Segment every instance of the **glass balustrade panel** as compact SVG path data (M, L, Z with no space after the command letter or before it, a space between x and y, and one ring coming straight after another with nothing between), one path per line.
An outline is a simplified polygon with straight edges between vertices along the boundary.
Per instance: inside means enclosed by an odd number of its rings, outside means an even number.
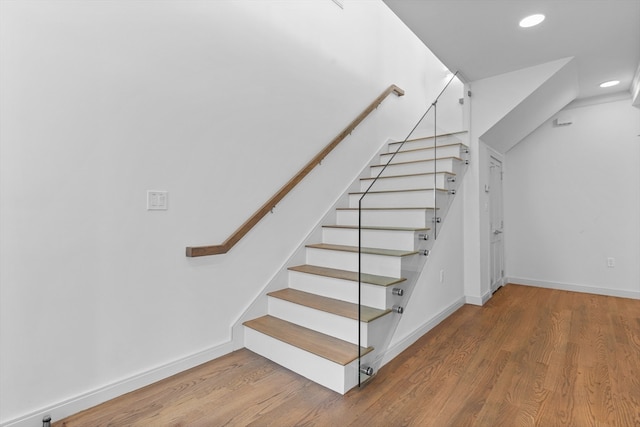
M466 164L467 144L467 122L465 88L458 76L452 73L442 83L443 89L435 100L431 101L417 123L403 140L388 144L380 155L378 164L371 168L371 177L362 181L361 194L358 204L359 259L358 266L359 342L361 350L359 360L359 386L371 378L381 366L398 325L419 277L426 264L453 197L459 185L458 176ZM386 311L390 311L373 320L371 318ZM365 352L367 347L373 347L373 351Z

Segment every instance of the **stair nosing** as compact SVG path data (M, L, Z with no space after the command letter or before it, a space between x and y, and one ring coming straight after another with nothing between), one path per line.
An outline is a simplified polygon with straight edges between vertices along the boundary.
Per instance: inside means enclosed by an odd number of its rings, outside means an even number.
M417 189L413 189L391 190L372 191L366 192L350 192L348 193L349 195L368 194L394 193L410 192L425 191L434 191L432 190L444 192L450 191L449 190L442 188L419 188Z
M307 264L297 266L289 267L288 270L303 273L349 281L358 282L358 272L336 269L325 267L316 266ZM376 286L388 287L405 281L407 280L402 277L398 278L387 276L376 275L365 273L361 273L360 278L360 282Z
M323 225L322 228L347 229L361 229L366 230L387 231L410 232L414 232L427 231L431 229L427 227L402 227L380 226L364 226L360 227L353 225Z
M291 288L286 288L267 293L267 296L279 299L320 311L353 320L358 320L358 304L356 304L333 298L323 296ZM369 323L390 313L390 309L383 310L367 306L361 306L360 315L360 321L364 323Z
M368 207L360 209L362 210L374 211L387 210L431 210L431 211L440 209L441 208L427 207ZM354 211L358 211L360 208L343 207L339 207L335 210Z
M414 174L391 175L387 176L374 177L360 178L361 181L366 181L370 180L383 179L400 178L413 177L430 175L445 174L456 176L456 173L452 172L444 171L440 171L438 172L430 172Z
M374 248L362 247L362 253L375 255L399 257L414 255L418 253L418 251L413 251L395 250L380 248ZM307 248L311 248L325 250L343 251L344 252L358 253L358 246L338 245L328 244L322 243L317 244L310 244L306 245Z
M463 159L459 157L453 156L449 156L447 157L440 157L435 159L419 160L404 162L390 163L388 164L389 166L394 165L401 165L417 163L426 162L432 162L435 160L446 160L451 159L461 161L463 161ZM384 167L388 165L386 164L382 164L378 165L372 165L369 167L373 168L380 167Z
M258 318L243 322L244 326L283 342L335 363L345 366L352 362L358 358L358 345L306 328L270 315L266 315ZM340 358L336 357L335 350L339 349L345 353L354 353ZM366 354L374 349L371 347L360 347L360 355ZM311 338L322 342L322 345L308 345ZM292 330L290 335L283 332L284 328ZM264 323L269 322L271 327L275 327L275 330L268 328ZM332 355L330 350L334 350Z
M410 142L429 139L437 138L441 138L455 135L468 133L468 130L462 130L464 131L459 131L442 134L440 134L433 136L421 137L412 139L408 139L405 141L397 141L389 142L388 145L399 144L405 142Z
M417 151L428 150L432 150L434 149L433 145L432 147L415 148L413 149L403 150L384 153L381 153L380 156L391 156L395 154L405 153L409 153ZM455 143L442 145L436 145L435 149L454 146L458 145L459 146L463 147L468 148L468 147L460 142L459 143Z

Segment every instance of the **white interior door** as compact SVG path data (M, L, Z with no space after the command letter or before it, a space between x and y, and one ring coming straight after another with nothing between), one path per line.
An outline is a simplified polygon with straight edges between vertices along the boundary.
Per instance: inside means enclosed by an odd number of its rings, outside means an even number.
M504 284L504 247L503 236L504 224L503 215L502 162L491 156L489 173L490 179L489 190L490 238L491 288L492 293Z

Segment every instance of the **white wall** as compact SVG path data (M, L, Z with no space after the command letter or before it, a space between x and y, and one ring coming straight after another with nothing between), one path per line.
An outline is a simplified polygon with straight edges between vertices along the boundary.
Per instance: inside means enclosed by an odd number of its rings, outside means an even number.
M500 153L504 153L537 128L545 121L576 98L579 91L575 60L560 60L549 63L553 65L557 64L558 69L520 103L481 136L482 140ZM550 65L544 63L542 67ZM536 69L542 66L532 67Z
M572 119L572 125L557 127L553 117L507 153L505 173L505 227L507 274L512 282L609 295L640 298L640 110L631 106L631 98L627 96L620 100L605 99L595 104L581 103L571 104L562 112ZM607 268L607 257L615 257L615 268Z
M465 293L468 303L483 305L490 297L490 236L489 195L484 190L484 186L489 184L489 164L491 155L502 161L506 150L515 145L525 136L577 96L574 77L570 71L574 68L570 57L468 83L471 93L471 127L470 148L471 162L465 178L464 203L464 265Z
M56 419L230 351L231 326L388 136L404 135L441 88L442 65L380 1L347 1L343 10L329 0L297 2L165 1L4 1L0 2L1 105L0 154L0 232L0 425L34 425L48 412ZM185 259L184 246L220 243L392 82L407 90L405 98L390 97L354 134L227 255L197 259ZM148 189L169 191L169 211L146 212L144 195Z

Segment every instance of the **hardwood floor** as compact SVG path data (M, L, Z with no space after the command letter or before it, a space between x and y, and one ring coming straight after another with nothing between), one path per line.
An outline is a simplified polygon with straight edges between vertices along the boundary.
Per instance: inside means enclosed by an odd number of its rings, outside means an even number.
M514 285L506 285L483 307L465 305L383 368L367 386L342 396L309 381L245 349L236 352L57 422L54 426L436 426L640 426L640 301Z

